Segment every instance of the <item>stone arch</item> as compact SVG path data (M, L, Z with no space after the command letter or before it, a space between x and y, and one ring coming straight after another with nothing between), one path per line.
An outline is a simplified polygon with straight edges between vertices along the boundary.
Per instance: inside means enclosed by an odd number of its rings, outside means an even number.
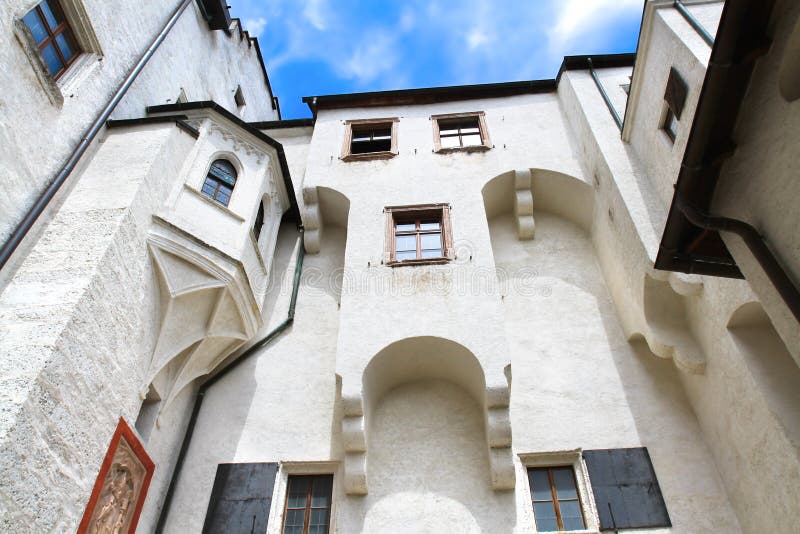
M312 254L319 253L324 226L333 226L344 230L346 236L350 206L350 202L347 196L338 190L321 186L308 188L304 188L302 194L304 206L302 216L305 229L304 242L307 252Z
M575 223L586 231L590 231L594 206L594 193L591 186L578 178L556 171L537 168L530 168L505 172L492 178L483 185L482 192L487 220L502 214L514 212L519 239L532 239L535 231L534 211L540 210L555 214Z
M757 390L763 395L769 410L788 437L796 446L800 445L800 381L800 368L791 355L786 345L780 337L760 302L752 301L739 306L731 315L727 324L728 331L744 361L753 380L757 385Z
M511 455L511 431L509 415L509 388L507 383L502 387L487 381L486 374L478 358L467 348L453 340L432 336L417 336L396 341L386 346L372 357L362 373L360 394L343 396L342 438L345 451L345 490L351 494L367 494L367 452L369 445L368 433L374 422L372 418L381 399L395 388L418 382L435 380L453 383L466 392L480 409L484 426L485 444L488 449L489 468L492 488L496 490L513 489L515 480L513 462Z

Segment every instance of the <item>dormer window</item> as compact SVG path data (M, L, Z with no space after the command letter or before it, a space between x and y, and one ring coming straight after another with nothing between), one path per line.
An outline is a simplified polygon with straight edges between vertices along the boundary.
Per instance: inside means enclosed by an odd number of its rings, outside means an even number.
M209 198L227 207L237 179L237 172L233 165L227 160L220 159L213 162L205 179L201 192Z

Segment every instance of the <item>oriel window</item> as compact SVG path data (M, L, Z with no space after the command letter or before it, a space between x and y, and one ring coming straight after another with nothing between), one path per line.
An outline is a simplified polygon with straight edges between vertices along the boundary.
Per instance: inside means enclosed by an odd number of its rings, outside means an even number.
M49 72L57 80L77 58L81 52L80 47L59 3L57 0L44 0L23 17L23 21L31 33L41 56Z
M213 162L206 177L203 185L201 191L204 195L218 202L224 206L228 206L232 192L236 183L237 173L233 165L227 160L220 159Z
M283 526L283 534L325 534L329 533L332 499L333 475L289 475Z
M544 467L528 468L528 475L537 530L541 532L582 530L586 528L581 504L577 489L575 474L572 466L560 466L556 467Z

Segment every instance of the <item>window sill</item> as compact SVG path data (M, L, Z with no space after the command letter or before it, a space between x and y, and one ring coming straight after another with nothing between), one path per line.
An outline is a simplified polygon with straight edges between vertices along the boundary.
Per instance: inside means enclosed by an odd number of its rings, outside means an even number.
M441 257L437 258L416 259L412 260L395 260L387 262L386 265L390 267L415 266L421 265L440 264L445 264L451 261L450 259L445 257Z
M365 161L383 159L390 159L396 156L398 154L396 152L388 151L382 151L380 152L373 152L361 154L349 154L341 158L342 161L350 162L355 161Z
M184 183L184 188L202 200L220 210L227 215L233 218L239 222L243 222L246 220L244 218L232 211L227 207L212 199L208 197L200 191Z
M434 152L438 154L463 153L485 152L491 149L491 146L483 145L478 145L476 146L460 147L444 148L440 148Z

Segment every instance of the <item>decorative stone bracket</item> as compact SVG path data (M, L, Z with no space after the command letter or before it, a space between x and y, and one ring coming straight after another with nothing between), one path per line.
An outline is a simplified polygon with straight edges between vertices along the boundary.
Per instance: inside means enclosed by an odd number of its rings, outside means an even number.
M534 238L535 230L535 222L533 216L532 174L530 169L514 170L514 187L515 187L513 208L519 240L529 240Z

